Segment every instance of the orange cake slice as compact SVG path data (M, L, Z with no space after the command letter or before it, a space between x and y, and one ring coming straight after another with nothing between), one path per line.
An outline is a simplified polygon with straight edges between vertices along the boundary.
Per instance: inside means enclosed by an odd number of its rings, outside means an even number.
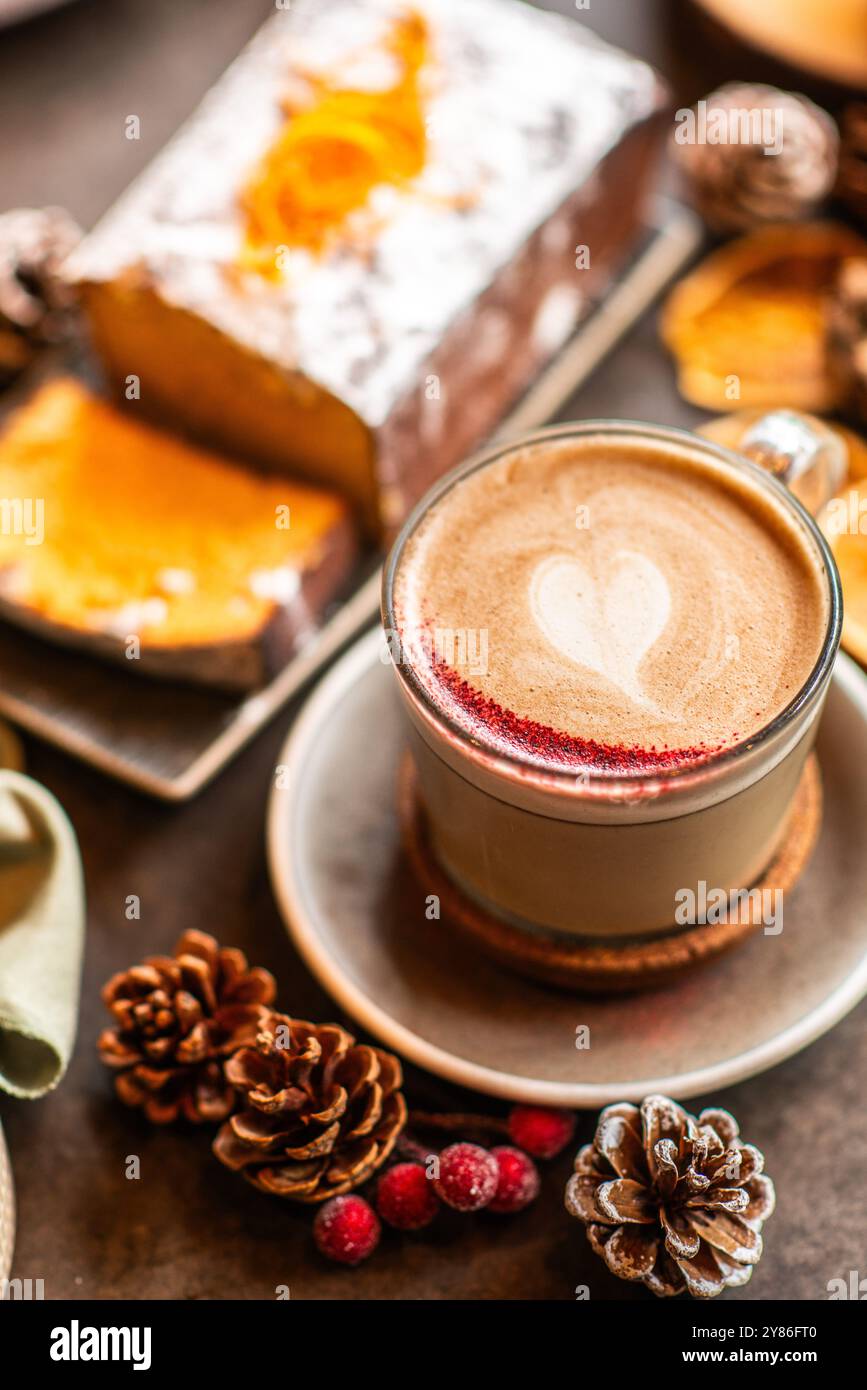
M358 553L346 502L333 493L282 478L259 476L117 410L70 377L43 384L8 420L0 435L0 615L49 638L126 662L133 671L236 688L254 688L289 658L346 580Z
M142 409L229 453L336 488L351 501L373 535L389 537L432 482L485 438L606 290L640 239L661 139L667 130L667 96L650 66L606 45L579 22L512 0L294 0L278 7L186 124L77 248L63 272L79 291L93 346L112 386L122 392L131 372L144 383Z

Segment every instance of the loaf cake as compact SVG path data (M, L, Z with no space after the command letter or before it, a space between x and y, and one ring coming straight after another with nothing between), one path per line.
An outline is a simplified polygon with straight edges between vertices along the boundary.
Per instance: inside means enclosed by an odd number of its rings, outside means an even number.
M126 662L130 670L229 688L253 688L286 661L348 577L357 551L347 502L328 491L248 471L113 408L70 376L45 383L9 419L0 433L0 496L4 523L0 530L0 616L53 640Z
M94 345L115 384L139 377L142 405L233 454L341 489L372 527L388 532L431 481L486 435L543 363L560 346L636 240L662 125L663 90L652 68L605 44L578 22L514 0L299 0L267 21L189 121L70 258L66 273L79 286Z

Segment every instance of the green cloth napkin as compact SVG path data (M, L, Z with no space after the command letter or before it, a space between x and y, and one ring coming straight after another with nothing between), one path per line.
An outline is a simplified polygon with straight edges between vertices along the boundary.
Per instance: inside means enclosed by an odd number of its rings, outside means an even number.
M0 769L0 1086L17 1097L34 1098L56 1086L66 1069L76 1034L84 931L84 893L81 863L74 831L58 802L44 788L22 773Z

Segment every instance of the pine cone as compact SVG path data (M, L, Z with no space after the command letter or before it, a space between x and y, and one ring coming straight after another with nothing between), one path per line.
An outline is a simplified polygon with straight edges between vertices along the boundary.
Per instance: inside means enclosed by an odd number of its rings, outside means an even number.
M838 273L828 310L828 341L830 362L835 373L844 384L844 391L852 407L867 421L867 257L843 260Z
M11 379L27 366L39 345L60 340L68 335L73 297L70 289L62 284L57 273L62 262L81 238L81 229L62 208L18 209L0 215L0 383Z
M685 122L679 122L672 144L673 156L686 178L688 196L709 226L720 233L744 231L769 223L809 217L835 185L839 139L836 125L829 115L805 97L769 86L731 83L715 91L704 102L708 127L704 133L693 107L696 140L686 138L692 133ZM719 125L728 132L731 123L737 138L728 143L713 139ZM776 131L779 153L766 153L769 131L773 147Z
M761 1227L774 1208L774 1186L762 1172L764 1160L759 1150L739 1140L736 1120L724 1109L704 1110L696 1120L668 1097L651 1095L639 1107L626 1103L611 1105L601 1112L594 1141L579 1151L566 1191L566 1209L586 1224L588 1240L613 1273L623 1279L641 1281L658 1296L672 1296L687 1290L696 1297L714 1297L725 1287L745 1285L762 1253Z
M102 998L118 1025L103 1032L98 1044L102 1062L120 1072L115 1079L116 1094L127 1105L141 1108L152 1123L169 1123L181 1113L192 1122L221 1122L231 1113L235 1100L234 1090L224 1074L224 1058L252 1040L276 993L274 979L265 969L251 969L241 950L221 948L212 936L190 929L179 940L173 957L152 957L107 981Z
M853 103L844 110L841 120L841 142L837 194L867 227L867 103Z
M401 1091L402 1075L399 1059L388 1053L359 1043L339 1025L315 1025L272 1012L264 1023L254 1047L244 1047L227 1062L226 1077L245 1096L250 1108L239 1111L220 1129L212 1147L219 1160L265 1192L305 1203L318 1203L354 1189L371 1176L387 1159L406 1121L406 1105Z

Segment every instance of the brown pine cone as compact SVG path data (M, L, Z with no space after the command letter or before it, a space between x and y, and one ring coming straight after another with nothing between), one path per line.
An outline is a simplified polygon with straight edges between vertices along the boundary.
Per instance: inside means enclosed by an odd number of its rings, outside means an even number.
M235 1100L234 1088L224 1074L225 1058L252 1041L276 994L275 981L268 971L249 967L245 955L238 949L224 949L209 935L192 929L180 938L173 957L152 957L107 981L102 997L118 1026L104 1030L98 1044L102 1062L119 1072L115 1079L116 1094L126 1105L142 1108L149 1121L162 1124L175 1120L180 1113L190 1121L220 1123L231 1113Z
M841 120L841 142L837 194L867 227L867 102L851 103L844 111Z
M671 147L675 161L685 176L687 195L711 229L723 233L751 230L765 224L809 217L832 190L836 177L839 139L836 125L829 115L807 98L766 85L730 83L710 94L703 103L707 128L703 130L696 108L692 108L693 133L687 121L678 119ZM719 128L730 134L730 122L736 139L724 141L713 139ZM769 144L778 153L765 153Z
M0 215L0 383L11 379L27 366L39 345L60 340L69 333L72 293L58 277L59 266L81 238L81 230L70 216L61 208L17 209Z
M863 419L867 420L867 257L854 257L842 262L836 279L828 309L828 338L829 358L834 372L840 378L848 402Z
M273 1012L267 1017L254 1046L244 1047L227 1062L226 1077L245 1097L250 1108L236 1112L220 1130L212 1146L218 1159L263 1191L299 1202L317 1203L352 1190L369 1178L386 1160L406 1122L406 1106L401 1090L403 1072L396 1056L357 1042L340 1025L316 1025Z
M674 1296L686 1290L698 1298L718 1295L724 1287L745 1285L762 1253L761 1227L774 1208L774 1186L762 1173L764 1158L756 1148L740 1141L737 1122L726 1110L704 1110L696 1120L671 1099L656 1095L643 1100L640 1108L628 1103L613 1104L602 1111L593 1143L579 1150L566 1191L566 1209L585 1223L591 1246L617 1277L642 1282L658 1296Z

